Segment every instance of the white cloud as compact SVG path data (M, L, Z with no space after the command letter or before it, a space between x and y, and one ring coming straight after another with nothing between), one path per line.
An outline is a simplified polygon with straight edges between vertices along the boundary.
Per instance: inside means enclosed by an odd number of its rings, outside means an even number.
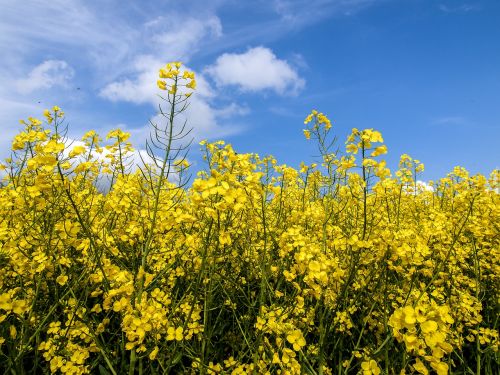
M215 64L207 68L206 72L211 75L219 86L234 85L238 87L243 91L247 91L254 92L264 90L272 90L281 95L288 94L294 95L303 88L305 84L305 80L299 76L297 72L287 61L278 59L274 53L269 49L264 47L255 47L241 54L232 54L226 53L217 58Z
M46 60L31 70L31 71L26 78L17 80L15 83L18 91L23 94L30 93L37 90L44 89L49 89L56 86L62 87L66 87L74 75L74 70L67 62L60 60Z

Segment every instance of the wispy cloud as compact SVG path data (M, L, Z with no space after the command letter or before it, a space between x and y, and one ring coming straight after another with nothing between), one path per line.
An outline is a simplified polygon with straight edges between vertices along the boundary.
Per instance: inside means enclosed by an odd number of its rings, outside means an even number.
M442 3L438 5L439 10L446 13L464 13L481 10L483 8L479 5L481 4L465 3L458 4L457 5L458 1L456 1L452 3L454 5L449 5Z
M272 106L268 108L269 112L281 117L298 118L296 117L301 116L304 114L300 112L298 112L295 109L282 106Z
M157 2L144 1L140 7L113 0L98 2L78 0L30 1L29 6L14 0L5 0L2 5L2 19L0 23L0 46L8 58L0 60L0 78L3 82L0 92L0 115L4 121L17 124L18 119L26 116L27 112L11 104L25 102L40 103L40 97L52 99L64 108L68 97L60 92L60 88L67 86L71 79L77 80L74 89L82 83L80 69L92 95L96 92L109 101L151 105L152 109L158 106L156 82L158 69L168 61L175 60L189 61L204 44L221 37L222 33L221 20L213 13L220 1L215 1L213 6L206 5L201 9L202 2L194 2L189 6L181 8L174 5L150 12ZM226 107L214 107L210 101L214 94L208 83L199 74L197 94L193 96L189 110L192 122L196 122L199 136L219 136L240 131L242 127L223 128L219 121L246 113L235 103L228 103ZM144 129L140 128L138 132L132 132L140 143ZM7 139L1 138L0 149L7 149ZM40 114L42 107L34 105L37 111L31 114ZM30 25L23 24L20 19L30 19ZM51 56L42 60L36 60L46 56ZM96 123L95 127L104 127Z
M31 0L27 3L16 0L1 0L0 47L2 54L0 62L0 117L9 130L0 139L0 152L7 149L11 130L16 129L18 119L42 113L43 106L57 104L64 107L77 97L77 87L85 87L85 98L98 95L110 102L124 102L150 106L158 104L155 85L157 69L167 61L180 59L193 65L195 58L208 56L211 61L217 60L212 66L215 80L221 85L234 85L242 91L270 91L280 94L300 91L305 81L296 70L308 65L300 55L288 54L288 60L276 56L272 50L263 47L247 52L246 60L238 60L238 53L223 54L248 45L264 44L286 35L289 30L298 30L333 15L351 14L382 0L339 0L257 1L259 7L265 7L266 17L240 24L226 31L218 13L227 2L243 11L255 7L255 2L232 2L228 0L177 2L161 3L157 1L125 2L118 0ZM198 66L198 91L192 98L189 115L192 124L198 126L200 134L218 137L243 131L243 126L226 125L249 113L251 108L238 102L240 98L236 96L219 105L215 105L215 96L219 93L216 85L211 85L202 66ZM228 63L244 77L229 76L224 78L218 68ZM98 128L107 127L98 122L99 108L84 119ZM259 61L275 72L274 77L266 76L267 72L258 73ZM60 88L72 88L73 93Z
M176 17L166 16L158 17L150 21L145 24L145 34L152 50L158 55L169 56L183 61L187 61L199 50L202 43L211 39L216 39L222 36L222 25L220 19L214 15L202 18L186 17L180 15Z
M228 50L244 46L260 44L267 44L285 37L291 33L299 32L310 26L324 21L330 18L340 17L353 15L370 7L394 0L270 0L257 0L249 2L231 2L231 6L237 6L240 12L244 14L250 14L258 8L259 16L255 19L251 16L246 16L251 22L241 22L237 28L232 28L230 32L226 32L214 43L208 43L204 45L205 49L198 51L202 56L211 53L223 53Z
M434 125L465 125L468 123L467 119L461 116L445 116L441 117L437 117L430 121Z
M271 3L276 13L285 21L299 27L303 25L324 20L325 18L337 15L351 15L377 2L379 3L387 0L275 0Z
M217 116L221 118L230 118L236 115L237 116L243 116L249 114L250 110L250 108L246 105L242 105L235 103L231 103L231 104L225 107L218 109L215 110Z
M21 2L14 0L3 0L1 6L0 29L0 47L2 54L0 61L0 115L2 121L2 135L0 139L0 158L6 156L13 133L19 130L18 120L30 116L40 116L44 106L57 104L65 108L76 95L60 88L66 88L75 81L82 80L90 87L95 77L107 76L102 72L111 72L115 74L121 67L120 61L124 60L136 36L136 31L121 19L113 19L111 13L100 12L99 7L92 7L91 3L79 0L56 0L52 1L32 0L28 2Z
M13 64L27 58L31 58L38 53L47 54L69 55L77 52L80 60L84 60L103 67L109 66L110 62L115 65L127 55L138 36L136 31L121 19L113 17L110 13L100 12L98 7L91 7L89 2L78 0L58 0L48 1L34 0L27 3L11 0L3 0L2 5L2 21L0 25L0 48L4 51L8 51L9 58L1 65L8 65L9 70L13 68Z

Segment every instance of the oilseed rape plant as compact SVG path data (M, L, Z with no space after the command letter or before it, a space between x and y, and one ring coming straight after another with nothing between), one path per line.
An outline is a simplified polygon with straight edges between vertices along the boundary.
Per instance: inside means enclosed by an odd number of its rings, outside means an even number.
M298 169L279 164L273 157L238 153L226 142L200 142L206 165L188 185L190 167L186 157L189 129L178 121L196 87L196 76L176 61L160 69L157 85L164 101L159 111L166 125L151 123L151 135L138 167L128 133L116 128L107 135L107 145L94 130L86 133L80 142L68 140L64 113L58 106L44 112L44 121L33 117L21 122L23 130L13 138L11 157L1 164L4 176L0 189L0 372L7 374L59 373L66 374L431 374L496 374L499 367L498 309L500 276L499 197L500 171L494 171L489 177L474 175L459 167L426 189L417 180L424 167L421 162L403 154L398 171L391 171L382 157L388 152L381 133L373 129L354 129L340 148L333 122L324 114L314 110L305 119L304 138L317 144L320 157L311 164L302 163Z

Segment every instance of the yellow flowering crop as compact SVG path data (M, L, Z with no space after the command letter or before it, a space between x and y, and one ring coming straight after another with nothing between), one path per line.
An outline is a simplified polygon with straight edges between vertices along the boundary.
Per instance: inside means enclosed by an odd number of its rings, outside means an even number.
M238 153L224 141L200 143L207 166L189 184L183 179L191 167L181 153L174 152L168 140L177 133L173 119L195 89L195 75L176 61L160 68L158 86L166 96L165 117L171 120L165 129L153 124L152 136L160 142L147 148L156 151L136 169L132 163L133 147L127 133L115 128L102 140L95 131L88 131L80 141L69 142L61 126L65 114L57 107L44 111L44 122L33 117L21 122L24 127L12 141L12 157L1 164L4 176L0 194L0 372L16 374L41 373L88 374L178 373L231 374L441 374L456 373L495 374L499 365L498 309L500 277L499 194L500 172L472 176L460 166L427 188L417 181L424 164L403 154L398 170L391 171L382 156L389 151L380 132L373 129L353 129L342 151L332 139L333 125L326 115L315 110L305 118L304 137L318 143L319 159L296 169L279 163L272 157Z

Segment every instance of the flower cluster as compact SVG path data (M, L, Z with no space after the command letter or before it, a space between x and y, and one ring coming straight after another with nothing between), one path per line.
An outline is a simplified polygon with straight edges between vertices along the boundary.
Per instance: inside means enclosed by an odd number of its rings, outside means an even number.
M309 126L303 130L305 136L308 141L311 137L311 134L317 134L321 129L326 132L330 130L332 126L331 122L327 116L321 113L316 110L312 110L312 112L304 119L304 124ZM308 125L311 123L312 121L312 125Z
M450 308L446 305L438 305L433 299L429 302L423 304L421 300L416 306L409 305L396 309L389 319L389 324L393 329L395 338L400 342L404 343L407 352L414 354L417 358L414 367L419 373L425 373L425 366L422 362L419 357L423 357L439 375L448 374L448 364L442 361L444 356L452 352L454 346L450 343L451 325L455 322L450 313Z
M182 63L178 62L172 62L174 63L169 63L159 70L159 78L161 78L157 80L157 86L162 90L166 90L171 95L176 95L179 88L185 88L193 90L196 89L196 83L195 76L194 72L186 70L181 72ZM192 92L187 92L183 94L187 97L192 96Z

